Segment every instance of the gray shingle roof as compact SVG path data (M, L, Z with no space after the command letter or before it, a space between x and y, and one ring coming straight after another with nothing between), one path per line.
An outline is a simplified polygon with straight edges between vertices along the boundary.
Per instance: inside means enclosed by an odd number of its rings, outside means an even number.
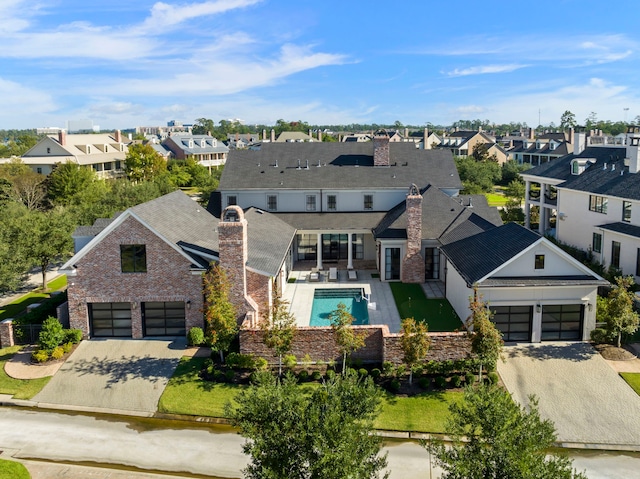
M569 286L592 285L609 285L610 283L605 280L598 280L592 276L584 275L579 276L565 276L543 277L531 277L525 278L521 277L513 278L508 277L490 278L482 282L482 287L524 287L547 286Z
M259 150L237 150L230 153L220 181L219 190L270 189L361 189L365 190L387 188L404 189L413 182L423 187L430 183L436 187L458 189L462 186L450 150L420 150L412 143L390 143L390 167L373 167L373 143L337 143L294 143L288 144L264 143Z
M607 230L619 233L638 238L640 238L640 226L631 225L631 224L623 222L617 222L613 223L600 225L597 227Z
M309 213L301 212L299 213L270 213L275 217L280 219L289 225L301 230L360 230L364 229L371 230L379 223L386 214L385 212L360 212L344 213L340 212L330 213Z
M442 246L441 250L466 282L470 286L505 263L524 250L539 240L541 236L515 223L508 223L502 226L490 229L482 233Z
M248 257L247 266L261 272L267 273L271 276L276 276L287 254L295 233L295 229L272 214L250 207L244 214L247 221L248 251Z

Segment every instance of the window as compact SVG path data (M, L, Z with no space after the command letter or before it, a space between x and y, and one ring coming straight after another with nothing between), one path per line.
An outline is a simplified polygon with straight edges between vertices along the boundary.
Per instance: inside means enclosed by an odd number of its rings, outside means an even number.
M270 211L277 211L277 196L275 195L267 195L267 209Z
M50 154L51 153L51 149L52 148L48 147L46 148L47 154Z
M237 199L236 195L231 195L227 196L227 206L237 205Z
M317 234L299 234L298 237L298 260L302 261L305 260L317 260Z
M631 220L631 205L632 205L630 201L623 201L622 221L626 222L630 222Z
M620 242L614 241L612 241L611 263L611 266L618 268L620 267Z
M314 195L306 195L306 211L316 211L316 196Z
M573 161L571 165L572 167L572 174L575 175L579 175L580 173L580 166L578 162L577 161Z
M36 170L36 171L38 174L42 174L43 171L41 167L37 167Z
M364 209L367 210L372 210L373 208L373 195L367 194L365 195L364 196Z
M124 273L140 273L147 272L146 247L145 245L120 245L121 267L121 271Z
M353 255L353 259L364 259L364 234L354 234L353 237L352 247L353 249L352 253Z
M607 213L607 198L600 196L590 195L590 199L589 210L592 211L605 214Z
M598 233L593 233L592 242L592 248L593 252L600 253L602 252L602 235Z
M120 170L122 169L121 164L121 160L116 160L115 165L116 170Z
M536 254L535 257L535 270L544 269L545 258L545 254Z
M327 209L330 211L336 211L337 209L337 199L336 195L328 195L327 198Z

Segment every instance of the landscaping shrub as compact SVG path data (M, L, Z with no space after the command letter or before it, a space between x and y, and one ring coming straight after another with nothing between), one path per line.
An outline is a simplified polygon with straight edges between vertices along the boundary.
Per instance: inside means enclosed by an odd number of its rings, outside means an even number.
M418 364L413 367L413 370L414 376L420 376L424 373L425 367L423 364Z
M371 377L375 380L378 380L382 374L380 369L376 368L373 368L370 372Z
M199 327L192 327L188 332L187 338L189 346L198 346L204 343L205 339L203 329Z
M406 365L402 364L403 365L398 365L395 370L395 377L400 378L404 376L406 372Z
M67 342L62 345L62 346L64 353L69 353L73 348L73 343L71 342Z
M475 374L471 372L467 372L465 375L465 381L466 385L473 385L475 382L476 378Z
M64 338L63 342L68 343L77 344L81 342L83 334L81 329L67 329L65 330L64 331Z
M392 392L398 392L400 388L400 380L396 378L394 378L389 382L388 387L388 389Z
M30 311L30 312L19 317L14 320L14 324L41 324L48 318L56 315L56 308L61 304L67 301L67 295L66 291L50 298L43 300L40 306Z
M492 385L498 383L499 379L499 375L495 372L489 372L487 376Z
M356 358L351 361L351 365L355 368L359 368L362 367L363 363L363 360L360 358Z
M313 362L311 357L308 353L304 355L301 361L301 363L306 364L312 364Z
M446 388L447 382L446 378L443 376L437 376L434 381L436 387L440 389L442 389Z
M300 370L298 374L298 381L300 382L304 382L308 381L309 377L309 374L307 370Z
M418 385L423 389L428 389L431 383L431 378L427 377L421 377L418 382Z
M225 381L228 382L232 382L235 376L235 374L233 370L228 370L224 372Z
M51 353L51 358L55 360L57 360L61 359L64 355L64 350L62 346L56 346Z
M314 371L312 374L312 379L315 381L320 381L322 377L322 375L320 371Z
M463 381L463 377L459 375L455 375L451 378L450 383L453 387L458 388L462 385Z
M225 362L227 366L232 368L247 369L255 369L256 363L254 356L247 354L242 354L234 352L230 352L226 357Z
M42 329L39 335L39 344L41 348L49 352L53 351L53 349L63 342L65 336L62 325L57 318L51 317L45 319L43 323Z
M364 368L360 368L358 371L358 375L361 377L365 377L368 376L368 371Z
M613 339L612 335L604 328L596 328L591 331L590 336L592 341L597 344L601 344L610 343Z
M41 350L37 350L32 353L32 360L37 361L35 362L41 363L46 362L49 358L49 353L45 350L39 349Z
M326 371L326 378L329 380L331 380L335 378L336 374L335 370L329 369Z
M205 369L209 369L214 364L212 358L208 358L204 360L203 364L203 368Z
M383 371L384 376L391 376L394 370L394 364L389 361L384 361L382 365Z
M266 359L261 357L257 357L259 358L255 358L254 365L254 369L258 371L263 371L267 369L268 367L268 363Z
M295 355L285 355L283 360L284 366L290 369L296 366L297 362Z

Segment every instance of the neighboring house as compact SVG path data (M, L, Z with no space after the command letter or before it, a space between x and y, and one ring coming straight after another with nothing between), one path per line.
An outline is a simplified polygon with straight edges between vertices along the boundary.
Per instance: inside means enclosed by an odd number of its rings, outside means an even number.
M173 158L183 160L187 158L193 158L200 164L208 168L211 173L211 167L223 166L226 162L229 148L211 135L195 135L184 133L178 133L170 135L162 142L162 146L171 151Z
M128 149L119 130L112 134L67 134L63 129L55 136L48 136L42 139L21 157L22 162L30 167L36 172L45 175L49 175L57 163L71 162L83 166L91 167L101 178L110 178L124 176L124 162Z
M244 134L238 133L228 133L227 136L227 144L229 148L241 149L249 147L262 141L262 139L258 133L248 133ZM264 139L266 139L266 132L263 132Z
M91 336L119 335L136 337L178 334L195 325L202 325L201 275L211 261L219 261L230 278L232 298L244 328L255 328L263 311L273 300L274 288L282 291L293 268L309 270L349 269L377 271L381 280L411 283L440 282L446 286L446 296L464 321L468 315L468 302L472 287L478 286L499 314L498 324L509 340L528 341L586 338L595 323L593 307L597 286L605 283L540 236L516 225L503 225L497 210L488 206L484 196L458 196L461 185L451 153L446 150L423 150L410 143L390 143L388 135L379 132L370 143L263 144L259 150L232 150L217 191L212 195L207 212L179 191L127 210L116 218L78 229L73 237L80 251L62 267L69 275L70 323Z
M288 143L309 142L318 141L314 139L311 130L309 133L305 133L297 131L282 131L275 141L275 142L280 143Z
M506 151L509 160L513 160L520 164L527 163L533 166L538 166L542 164L564 156L573 150L573 146L571 142L573 138L573 131L567 139L564 133L546 133L539 136L535 139L522 138L518 140L512 138L509 142L509 145Z
M442 138L440 143L437 148L450 149L454 156L471 156L477 144L483 144L487 145L487 151L489 156L495 155L499 164L504 164L507 160L507 155L503 147L497 142L495 138L482 131L466 131L460 130L449 133Z
M534 206L540 210L540 233L549 231L551 217L556 216L555 235L557 239L593 254L595 260L607 267L611 266L621 269L624 274L635 276L636 281L640 281L640 177L637 173L640 169L640 127L629 127L625 146L609 146L608 142L596 147L589 143L582 151L576 144L575 152L557 160L526 171L522 176L526 183L525 211L528 225L530 224L531 210ZM584 145L584 133L582 137L578 143Z

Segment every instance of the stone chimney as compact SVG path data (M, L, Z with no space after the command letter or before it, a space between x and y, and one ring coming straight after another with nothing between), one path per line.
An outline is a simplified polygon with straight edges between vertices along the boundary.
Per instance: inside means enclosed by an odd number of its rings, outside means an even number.
M385 130L380 130L375 132L373 137L374 155L374 166L379 167L390 167L389 141L389 137Z
M626 155L625 164L628 160L629 173L638 173L640 170L640 126L629 126L627 130L626 147Z
M404 132L404 136L405 142L409 137L409 132L408 128L405 127Z
M574 133L573 144L573 153L574 155L578 155L583 152L585 148L586 140L585 133L583 132L576 132Z
M427 144L428 142L429 133L428 132L428 128L424 128L423 141L423 145L424 143L423 149L432 149L429 147L431 146Z
M239 317L247 314L247 281L246 266L248 254L247 245L247 223L242 209L238 206L232 205L224 209L221 216L221 220L218 224L220 266L225 270L230 287L230 300L236 308Z
M322 130L320 129L318 129L317 136L318 141L321 142L323 141L322 136Z
M309 140L312 141L313 141L313 134L312 129L309 129L309 134L308 132Z
M115 130L114 138L115 138L116 143L122 143L122 138L121 131L119 130Z
M61 129L58 133L58 140L61 146L66 146L66 131Z
M271 142L275 142L275 130L273 129L271 129L270 136L270 140Z
M417 186L412 183L406 198L406 225L407 236L406 253L403 259L401 279L403 283L423 283L425 279L425 268L424 259L421 253L422 247L422 197Z
M265 141L267 140L267 136L266 129L263 129L262 132L262 140Z

